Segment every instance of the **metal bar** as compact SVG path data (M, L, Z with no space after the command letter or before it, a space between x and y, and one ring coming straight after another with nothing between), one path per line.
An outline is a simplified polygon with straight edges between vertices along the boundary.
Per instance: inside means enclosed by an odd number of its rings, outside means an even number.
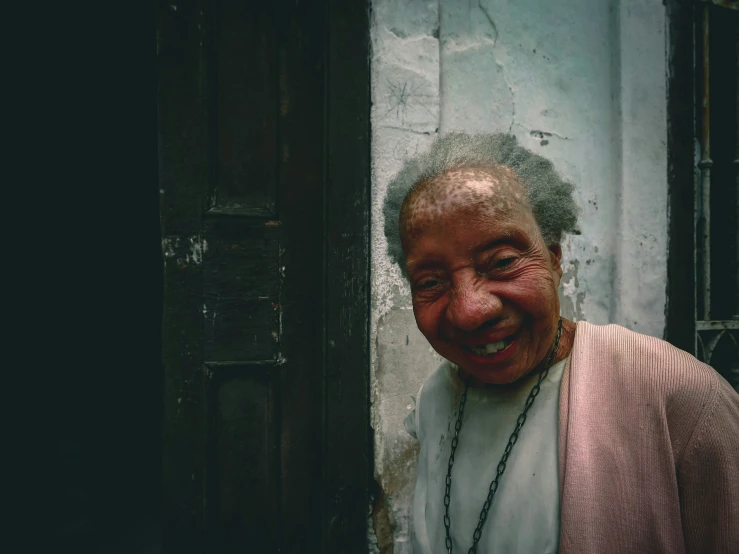
M704 353L704 359L703 361L707 364L712 365L712 360L715 349L719 342L727 332L726 330L722 330L712 334L707 334L701 337L703 343Z
M702 362L707 363L706 358L705 350L705 346L701 334L698 332L695 333L696 339L696 352L695 356Z
M698 265L698 226L700 218L699 209L700 204L698 190L697 175L693 175L693 249L692 280L694 293L693 300L693 354L702 361L704 357L704 348L700 334L694 326L699 320L698 310L699 296L698 285L699 281L698 274L699 270ZM692 10L692 59L694 102L692 131L694 141L698 141L698 117L696 104L698 100L697 84L699 63L698 56L698 36L700 31L698 26L699 7L696 3Z
M728 9L733 10L739 10L739 2L736 0L708 0L713 4L719 7Z
M717 320L715 321L700 321L696 322L696 331L711 330L739 330L739 321L733 320Z
M736 246L734 273L735 282L734 299L735 297L733 319L739 320L739 230L736 229L739 225L739 109L736 110L735 139L735 156L733 162L735 177L735 196L736 208L735 229L737 236L735 236L735 248ZM736 56L736 103L739 107L739 24L736 24L736 31L735 42Z
M711 320L711 294L710 229L710 202L711 168L713 164L710 155L710 60L709 56L710 30L709 26L710 8L708 3L703 3L702 36L702 77L701 110L701 159L698 165L701 171L701 195L702 205L701 209L702 229L702 235L700 241L702 251L703 301L703 307L702 320Z

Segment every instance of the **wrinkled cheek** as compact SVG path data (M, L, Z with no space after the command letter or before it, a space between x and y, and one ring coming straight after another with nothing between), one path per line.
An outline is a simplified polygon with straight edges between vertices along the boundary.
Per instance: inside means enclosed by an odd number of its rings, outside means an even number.
M557 291L551 280L543 282L540 280L529 285L523 285L516 296L519 298L519 305L532 315L542 316L556 306L558 300Z

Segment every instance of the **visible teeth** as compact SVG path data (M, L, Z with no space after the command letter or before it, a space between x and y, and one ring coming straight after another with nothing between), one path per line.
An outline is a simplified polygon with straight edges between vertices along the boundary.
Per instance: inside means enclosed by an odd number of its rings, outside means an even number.
M508 342L504 340L501 340L496 342L488 344L482 347L473 347L472 349L475 354L480 355L487 355L495 353L501 350L507 346Z
M503 342L502 340L494 343L487 344L485 348L487 352L488 353L492 353L496 352L504 347L505 345L504 340Z

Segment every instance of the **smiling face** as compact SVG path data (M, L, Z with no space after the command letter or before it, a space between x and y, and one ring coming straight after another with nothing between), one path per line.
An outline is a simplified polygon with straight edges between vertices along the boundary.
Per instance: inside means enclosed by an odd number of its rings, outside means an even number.
M495 167L487 169L462 169L449 172L423 184L410 194L404 203L401 215L401 235L411 287L414 312L418 327L436 351L482 383L503 384L518 380L535 368L545 359L553 341L559 316L559 301L557 291L562 273L560 262L561 251L558 245L546 246L526 200L525 191L508 168Z

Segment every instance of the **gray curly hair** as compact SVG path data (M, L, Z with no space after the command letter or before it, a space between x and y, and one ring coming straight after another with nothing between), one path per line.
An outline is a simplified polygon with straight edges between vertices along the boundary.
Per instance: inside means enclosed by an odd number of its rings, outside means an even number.
M400 221L403 204L407 196L421 184L451 170L472 167L504 166L514 171L525 188L528 201L545 242L549 245L559 243L565 233L580 234L577 228L578 208L573 197L574 185L560 178L550 161L519 145L515 137L508 134L470 134L455 132L438 137L427 151L406 161L401 170L389 184L383 205L384 233L387 240L389 258L400 266L401 270L406 277L405 258L401 243Z

